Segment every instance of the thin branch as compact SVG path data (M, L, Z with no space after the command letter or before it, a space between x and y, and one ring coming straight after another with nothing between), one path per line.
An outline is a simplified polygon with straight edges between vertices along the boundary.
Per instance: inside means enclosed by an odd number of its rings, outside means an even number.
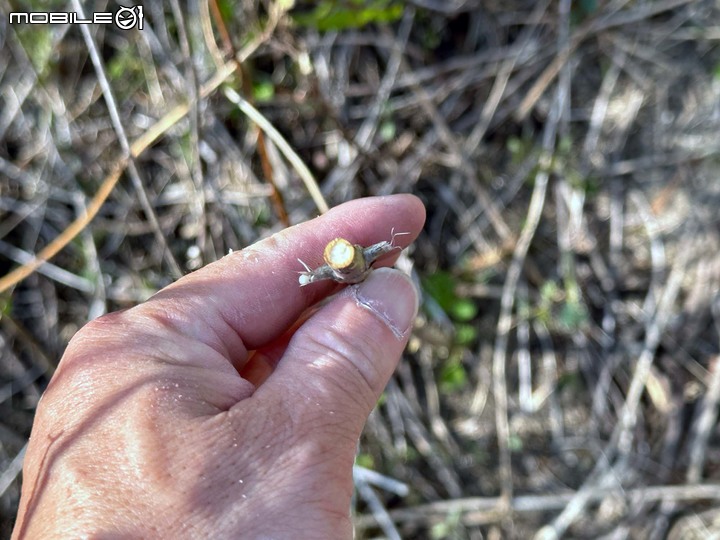
M423 505L390 511L390 516L395 523L405 525L428 525L445 521L448 516L460 514L462 523L469 527L500 522L504 518L495 510L501 502L501 497L477 497L439 501ZM698 484L700 485L652 486L625 489L609 488L598 488L588 495L588 503L596 503L611 497L636 505L657 502L664 500L695 502L699 501L720 502L720 484ZM562 492L545 495L519 495L512 500L511 508L514 513L540 513L556 511L566 506L577 496L576 492ZM356 528L363 529L374 525L374 516L365 515L356 517Z
M500 464L501 498L508 506L513 494L511 456L509 443L510 433L508 418L507 388L506 381L506 363L509 334L512 326L512 315L517 287L527 253L540 221L545 201L553 150L560 116L567 93L562 87L558 87L554 104L543 134L543 152L539 160L539 169L535 177L535 182L524 226L518 240L503 288L493 356L493 393L495 401L495 412Z
M27 447L27 442L9 464L7 468L0 475L0 499L4 495L7 490L12 484L21 472Z
M305 186L319 211L322 213L328 212L329 208L312 173L302 160L278 131L258 110L231 88L227 87L222 89L227 99L237 105L239 109L262 129L288 160L305 184Z
M129 141L122 123L113 93L110 87L102 60L87 25L81 24L80 29L86 45L108 108L113 125L124 155L128 157L127 169L144 211L152 227L156 239L160 244L165 260L177 279L184 274L168 246L165 236L160 227L157 217L131 153ZM73 7L81 17L85 17L82 5L79 0L72 0Z
M687 473L687 483L699 483L701 480L710 438L718 417L718 403L720 403L720 358L714 358L707 392L702 400L699 417L695 423L693 436L690 446L690 462Z

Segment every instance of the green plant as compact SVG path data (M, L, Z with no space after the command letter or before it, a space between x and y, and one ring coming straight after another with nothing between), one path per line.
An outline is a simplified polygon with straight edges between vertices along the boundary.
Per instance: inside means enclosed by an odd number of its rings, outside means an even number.
M360 453L356 456L355 463L356 465L370 469L373 469L375 466L375 461L373 457L369 454L365 453Z
M271 80L258 80L253 83L253 96L255 101L260 103L265 102L271 101L275 94L275 88Z
M588 323L589 315L583 300L579 285L573 280L565 279L562 288L554 281L547 281L540 289L540 299L533 313L542 324L553 330L565 333L573 333L581 329Z
M444 311L450 315L456 322L467 322L475 318L477 314L477 306L472 300L459 297L456 292L457 280L450 272L439 271L426 277L423 281L423 285L424 291L432 297Z
M45 74L52 57L56 52L53 47L51 26L27 25L17 25L17 35L31 62L36 71L41 75Z
M402 16L403 4L395 0L374 0L370 1L360 0L324 0L317 3L311 11L302 13L293 13L292 16L296 23L302 26L312 27L322 31L338 31L353 28L360 28L372 23L384 24L394 22Z
M454 510L448 514L445 520L432 526L430 533L433 540L447 539L458 540L466 538L462 524L462 512L458 510Z
M440 374L440 391L444 394L451 393L461 389L467 384L467 373L461 361L461 356L458 354L453 354L442 366Z
M467 384L468 376L462 361L462 351L473 345L477 339L477 327L469 322L477 317L478 311L476 303L470 299L461 297L456 293L457 283L457 278L448 272L439 271L426 277L423 282L424 291L434 299L437 303L450 317L453 321L454 331L454 338L447 359L440 368L439 381L441 393L451 393L461 389Z

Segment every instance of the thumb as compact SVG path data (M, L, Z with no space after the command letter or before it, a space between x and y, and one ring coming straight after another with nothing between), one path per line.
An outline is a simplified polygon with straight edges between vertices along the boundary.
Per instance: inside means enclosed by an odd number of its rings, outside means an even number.
M347 288L319 310L296 331L275 371L256 393L272 392L277 400L279 395L294 412L295 420L313 430L321 427L318 422L351 429L346 435L359 436L366 419L386 385L399 360L408 339L418 307L418 294L411 280L405 274L393 269L381 268L373 271L365 282Z

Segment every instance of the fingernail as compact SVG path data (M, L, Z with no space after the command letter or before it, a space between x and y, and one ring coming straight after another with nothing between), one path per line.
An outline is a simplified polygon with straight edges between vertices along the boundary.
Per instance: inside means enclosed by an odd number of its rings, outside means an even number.
M353 288L356 300L360 306L372 312L389 327L396 336L400 339L404 338L410 331L418 309L419 300L417 290L409 277L397 270L386 268L380 268L372 272L366 280Z

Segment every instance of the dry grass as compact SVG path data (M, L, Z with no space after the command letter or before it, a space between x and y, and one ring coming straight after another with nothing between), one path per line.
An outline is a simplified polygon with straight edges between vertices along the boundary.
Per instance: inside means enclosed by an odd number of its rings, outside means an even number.
M720 182L720 59L717 3L690 0L559 2L411 0L397 22L327 33L296 25L277 1L241 2L218 24L215 2L147 3L144 30L123 31L114 26L8 25L8 12L28 9L29 2L1 0L0 5L0 277L25 264L28 272L4 279L0 331L0 537L10 533L19 494L21 460L37 401L71 335L90 318L139 302L180 275L315 214L324 206L367 195L412 191L426 202L429 221L405 262L426 288L424 307L403 362L368 424L358 462L403 484L356 470L358 536L420 538L702 538L720 534L720 458L717 407L720 400ZM33 265L33 255L54 255L49 263ZM59 9L78 10L77 0Z

